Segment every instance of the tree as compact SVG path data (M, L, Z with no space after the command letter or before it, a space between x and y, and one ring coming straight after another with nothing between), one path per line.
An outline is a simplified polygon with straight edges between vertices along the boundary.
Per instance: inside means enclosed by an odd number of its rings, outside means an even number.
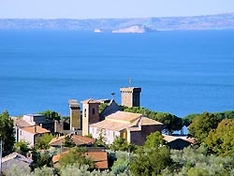
M44 152L38 152L34 147L32 150L32 157L33 161L32 166L32 170L34 170L36 168L41 168L45 166L51 167L52 165L52 153L51 155L48 151Z
M157 175L161 173L161 171L172 164L172 161L170 157L170 152L169 148L165 145L164 144L163 138L160 132L154 132L148 136L146 141L143 147L139 147L136 151L136 153L131 163L130 168L131 172L135 175Z
M18 141L20 142L16 142L14 145L14 151L15 151L21 154L25 155L29 152L30 148L29 147L29 143L28 143L25 141Z
M191 124L193 120L196 116L201 115L199 114L190 114L188 115L182 119L183 123L183 125L185 125L187 127Z
M111 171L116 175L120 175L120 174L125 172L129 172L129 169L132 157L133 154L131 153L120 151L116 151L115 154L116 155L116 159L114 163L111 168Z
M189 129L189 133L193 136L194 136L196 140L200 143L204 142L204 141L208 135L211 130L216 129L216 128L221 120L222 120L222 118L211 113L205 112L204 113L199 115L194 118L191 124L188 129Z
M133 161L131 162L130 169L133 174L137 176L138 175L159 175L163 169L164 170L167 167L171 165L172 163L170 156L170 149L165 146L158 148L148 148L140 147L137 151L135 156L133 157Z
M15 140L14 133L14 126L13 121L9 116L9 115L8 111L4 111L1 115L0 113L0 140L2 140L3 144L3 152L6 153L10 153L13 149L14 144Z
M233 158L229 157L222 157L211 154L211 155L207 153L207 149L202 146L198 148L190 147L185 148L182 150L171 150L171 157L173 160L174 165L171 168L164 170L162 176L185 176L183 175L194 176L200 175L203 176L226 176L233 175L234 167L234 162Z
M72 141L71 136L72 135L67 135L66 134L65 139L62 145L65 147L75 147L76 144Z
M106 138L106 130L103 128L99 130L99 135L95 142L94 141L94 146L106 147L107 146L106 143L107 139Z
M208 137L206 139L206 141L205 141L210 151L222 156L233 156L234 158L234 120L228 119L223 119L218 125L217 129L214 130L210 132Z
M162 135L159 131L157 131L152 133L146 137L146 141L144 145L145 148L158 148L163 146L164 144L165 146L165 142Z
M114 151L126 151L131 152L135 150L136 148L137 147L133 144L128 143L128 141L124 139L119 136L116 136L113 142L110 146L110 149Z
M182 126L183 128L183 123L182 119L176 116L169 113L164 113L158 112L153 119L158 121L164 124L166 128L166 131L170 134L174 133L172 132L174 131L181 130Z
M85 152L87 152L87 150L86 148L78 147L73 147L75 148L71 148L68 153L62 153L59 161L59 165L62 167L63 167L70 164L78 164L79 166L84 165L88 165L90 170L94 169L94 167L95 165L93 160L85 155Z
M60 116L58 112L53 111L49 110L45 110L47 111L40 112L38 113L44 115L45 116L47 120L60 120Z
M50 148L49 143L54 137L52 134L45 133L47 134L44 134L40 137L37 138L35 144L35 148L38 149L48 149Z
M40 168L36 168L31 174L31 176L55 176L56 174L55 173L55 169L51 167L44 166Z

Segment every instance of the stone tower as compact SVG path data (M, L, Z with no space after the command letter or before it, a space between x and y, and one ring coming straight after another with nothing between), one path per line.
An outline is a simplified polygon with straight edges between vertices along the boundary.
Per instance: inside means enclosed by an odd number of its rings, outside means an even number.
M100 121L99 110L100 101L91 99L86 100L82 101L82 131L82 135L84 136L89 134L89 125L93 123L96 123Z
M140 105L140 96L141 88L137 87L123 87L125 88L120 88L121 96L121 105L129 107L135 107L133 106L139 107Z
M81 129L81 118L80 107L77 101L78 100L69 100L68 105L69 103L70 113L70 130L77 130Z

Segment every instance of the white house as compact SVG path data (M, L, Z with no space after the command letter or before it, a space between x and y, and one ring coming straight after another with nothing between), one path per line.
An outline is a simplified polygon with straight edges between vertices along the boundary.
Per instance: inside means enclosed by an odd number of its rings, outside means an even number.
M38 114L25 114L27 115L23 115L23 117L14 117L12 118L14 122L15 136L16 142L22 141L23 140L29 143L31 145L29 146L34 146L35 142L35 139L45 133L49 133L50 131L42 127L42 124L46 124L47 123L46 118L44 115Z
M50 133L50 131L37 125L32 126L22 127L18 129L18 141L24 141L29 143L29 146L33 147L35 144L36 139L46 133Z

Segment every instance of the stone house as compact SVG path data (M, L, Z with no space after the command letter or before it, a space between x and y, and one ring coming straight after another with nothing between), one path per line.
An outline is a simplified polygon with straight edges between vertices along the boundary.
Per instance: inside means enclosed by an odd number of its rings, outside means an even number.
M98 138L101 134L104 138L107 144L111 144L117 136L119 136L126 140L130 143L133 143L137 145L143 145L146 139L146 136L155 131L161 131L163 128L163 124L161 123L146 117L144 115L136 113L125 112L121 111L117 111L117 112L111 114L107 116L106 116L105 120L95 123L91 124L89 127L89 132L92 136L94 138Z
M12 170L16 170L18 172L25 173L25 175L30 174L31 170L31 165L33 161L33 160L22 155L18 153L14 152L2 158L2 172L6 175L10 175L10 173Z
M175 136L167 135L163 134L164 139L166 142L166 144L171 148L169 149L182 150L187 147L194 145L197 142L194 139L190 138L187 136Z

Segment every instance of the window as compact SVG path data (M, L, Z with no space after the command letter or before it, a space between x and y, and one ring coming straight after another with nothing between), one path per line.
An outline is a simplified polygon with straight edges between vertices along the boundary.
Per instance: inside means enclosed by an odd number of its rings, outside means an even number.
M20 130L20 135L22 135L22 130Z
M85 108L84 113L84 117L86 117L86 112L87 114L86 110L87 111Z

